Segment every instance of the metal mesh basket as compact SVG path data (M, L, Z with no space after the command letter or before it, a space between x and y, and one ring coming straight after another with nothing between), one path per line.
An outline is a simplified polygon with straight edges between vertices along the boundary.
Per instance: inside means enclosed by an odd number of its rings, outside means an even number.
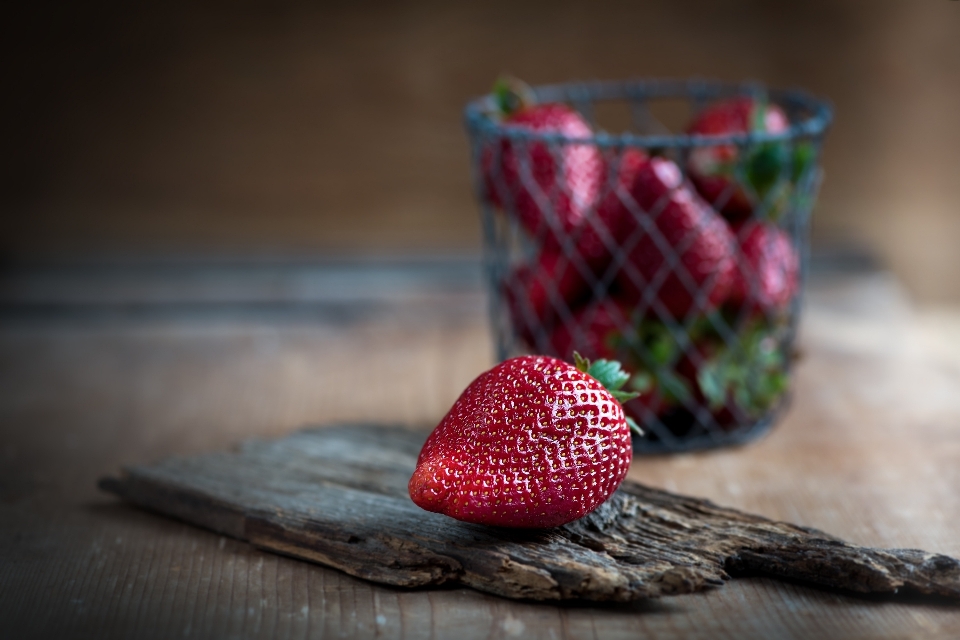
M733 85L701 81L636 81L535 86L532 90L537 104L564 104L584 125L545 127L539 129L495 116L493 95L469 103L465 115L472 146L473 168L485 236L485 267L497 357L502 360L527 351L571 359L574 350L591 359L616 358L632 375L629 386L641 396L623 405L646 433L634 441L635 451L653 453L699 449L744 442L766 431L788 402L792 349L806 265L808 221L820 181L819 154L832 113L826 104L798 91L769 91L755 84ZM671 134L656 115L683 112L694 117L709 105L748 100L763 118L780 117L780 126L752 122L743 134ZM603 115L621 118L618 134L603 132Z

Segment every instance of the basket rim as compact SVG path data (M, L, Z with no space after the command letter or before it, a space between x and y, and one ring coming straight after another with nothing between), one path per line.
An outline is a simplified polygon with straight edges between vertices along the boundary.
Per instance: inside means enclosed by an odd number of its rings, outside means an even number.
M816 97L801 89L785 89L769 88L761 83L750 81L739 83L699 79L664 79L638 78L627 80L573 82L531 86L538 100L546 102L568 102L605 101L643 98L647 99L682 98L708 100L741 95L766 95L772 102L808 112L808 116L791 124L785 131L777 133L757 132L717 135L689 134L685 133L651 134L597 132L588 137L575 137L553 132L536 132L522 127L499 122L490 117L494 97L489 94L470 100L463 111L467 131L475 138L495 137L523 141L540 141L553 144L589 144L605 148L644 147L688 148L731 144L741 146L773 142L787 142L798 139L822 137L832 123L833 109L829 101Z

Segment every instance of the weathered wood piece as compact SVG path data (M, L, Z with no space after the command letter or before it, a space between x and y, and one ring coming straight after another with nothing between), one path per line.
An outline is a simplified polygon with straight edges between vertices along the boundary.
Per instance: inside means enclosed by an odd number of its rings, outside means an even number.
M578 521L552 530L522 531L471 525L421 510L410 501L406 488L425 434L399 428L346 426L305 430L280 440L247 442L236 451L165 460L155 465L127 469L120 479L103 478L100 487L136 504L248 542L261 548L334 567L361 578L403 588L457 583L505 597L551 600L625 601L694 592L743 574L757 574L859 593L920 593L960 600L960 561L947 556L908 549L875 549L855 546L816 530L774 521L627 481L600 509Z

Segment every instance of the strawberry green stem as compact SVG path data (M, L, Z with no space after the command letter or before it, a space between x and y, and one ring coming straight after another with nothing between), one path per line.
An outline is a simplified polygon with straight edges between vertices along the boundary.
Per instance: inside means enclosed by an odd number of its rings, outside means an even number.
M631 375L622 369L621 365L618 361L601 359L592 362L575 351L573 352L576 369L594 378L621 404L641 395L636 392L623 391L622 387L630 380ZM639 435L643 435L642 431L632 418L626 416L626 420L632 431Z
M507 75L503 75L496 81L492 93L499 116L507 117L536 103L536 99L532 90L526 83L514 77Z

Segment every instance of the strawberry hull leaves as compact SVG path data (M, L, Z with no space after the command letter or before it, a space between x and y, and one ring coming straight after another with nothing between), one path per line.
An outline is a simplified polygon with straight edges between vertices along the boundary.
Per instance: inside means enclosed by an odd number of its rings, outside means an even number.
M640 394L636 392L622 390L623 386L630 380L631 376L628 372L624 371L619 361L601 359L592 362L578 353L574 352L575 365L578 370L588 374L597 380L618 402L622 403L635 398Z
M696 385L697 394L723 426L736 426L735 422L756 420L776 405L788 388L787 364L779 332L766 322L757 320L751 323L739 334L737 343L727 345L715 337L709 337L696 346L694 358L689 356L678 366L678 372L687 380Z
M782 215L790 203L794 186L813 165L814 147L808 142L801 142L794 145L784 142L766 142L744 148L731 145L719 145L699 147L690 154L688 169L691 179L703 197L732 222L752 217L776 220ZM754 132L783 133L789 128L788 119L780 107L761 98L741 97L714 103L701 112L688 129L688 133L704 135L724 135Z

